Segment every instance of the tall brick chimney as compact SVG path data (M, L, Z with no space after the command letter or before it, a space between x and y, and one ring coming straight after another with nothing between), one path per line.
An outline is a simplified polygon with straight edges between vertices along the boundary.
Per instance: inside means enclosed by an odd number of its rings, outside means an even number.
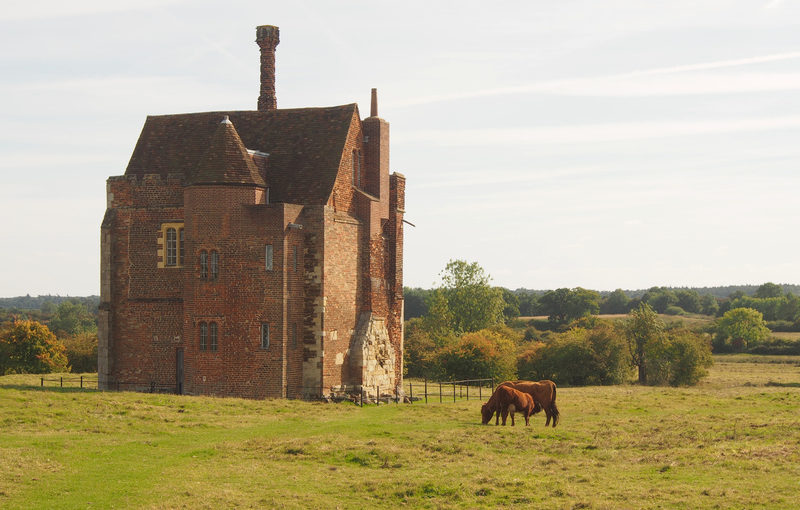
M260 49L260 67L261 71L260 78L260 93L257 107L258 111L267 111L276 109L277 105L275 89L275 50L279 42L279 27L267 25L257 26L257 34L256 41Z

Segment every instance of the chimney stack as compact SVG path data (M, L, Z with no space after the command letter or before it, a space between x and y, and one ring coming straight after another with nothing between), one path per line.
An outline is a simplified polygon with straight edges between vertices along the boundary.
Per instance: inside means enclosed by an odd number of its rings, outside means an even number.
M264 25L257 27L257 36L256 41L260 49L260 67L261 71L260 78L260 94L258 100L258 111L267 111L277 109L277 103L275 91L275 50L279 42L279 28L275 26Z
M372 87L371 92L371 101L370 116L373 117L378 117L377 89Z

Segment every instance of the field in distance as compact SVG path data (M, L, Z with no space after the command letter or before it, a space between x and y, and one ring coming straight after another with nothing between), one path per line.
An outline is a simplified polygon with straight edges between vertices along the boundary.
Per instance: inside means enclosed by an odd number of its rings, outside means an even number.
M693 388L662 388L631 386L564 388L557 391L561 420L557 428L544 428L544 414L535 415L529 427L480 426L480 400L365 406L274 400L261 401L94 391L40 386L39 376L0 376L0 508L229 508L234 506L296 508L370 508L374 507L449 508L504 507L551 508L790 508L800 505L800 357L734 356L717 356L708 378Z

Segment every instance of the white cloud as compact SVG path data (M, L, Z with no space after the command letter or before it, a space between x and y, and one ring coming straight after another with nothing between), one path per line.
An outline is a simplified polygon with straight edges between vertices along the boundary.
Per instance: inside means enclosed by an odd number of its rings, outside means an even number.
M22 1L5 2L0 13L0 21L27 21L36 19L65 17L138 10L146 10L185 2L183 0L79 0L66 2L62 0L30 0Z

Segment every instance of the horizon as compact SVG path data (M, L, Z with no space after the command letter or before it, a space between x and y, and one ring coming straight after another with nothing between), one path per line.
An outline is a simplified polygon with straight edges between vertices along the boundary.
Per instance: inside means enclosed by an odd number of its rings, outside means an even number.
M8 99L0 132L0 212L5 250L0 251L0 294L97 295L100 287L99 241L107 178L124 173L147 115L255 109L259 90L259 51L254 41L256 25L279 25L282 39L276 51L278 109L359 103L361 112L369 112L370 88L377 87L379 112L391 125L391 170L407 176L406 218L417 226L405 228L404 286L432 289L449 259L479 263L498 287L535 289L584 288L595 290L737 286L730 281L800 281L794 204L800 184L800 33L796 28L800 5L780 0L647 4L626 0L602 5L584 0L563 4L513 1L494 7L472 0L456 4L412 1L397 5L356 0L344 6L315 1L292 3L239 1L236 9L221 9L213 1L119 2L37 0L9 6L0 13L0 39L9 50L0 56L0 88Z

